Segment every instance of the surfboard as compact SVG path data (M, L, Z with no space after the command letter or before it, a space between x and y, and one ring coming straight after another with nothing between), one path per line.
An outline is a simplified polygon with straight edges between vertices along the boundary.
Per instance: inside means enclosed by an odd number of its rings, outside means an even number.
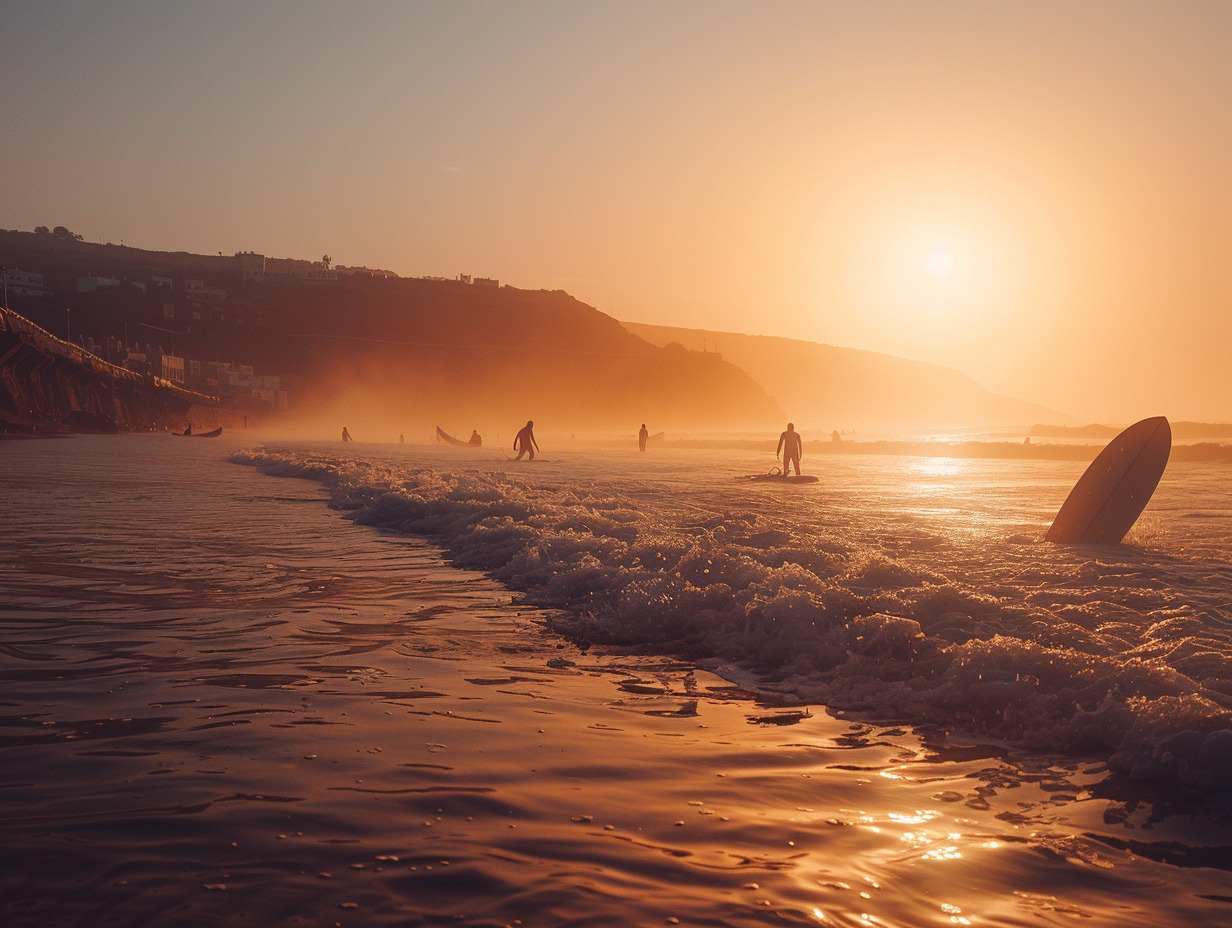
M781 474L762 474L760 475L751 475L746 479L760 481L767 481L783 483L814 483L818 482L819 478L813 475L797 475L785 476Z
M1165 469L1171 449L1171 428L1165 416L1142 419L1123 431L1106 446L1092 462L1070 492L1045 536L1046 541L1065 544L1093 543L1117 545L1131 528L1149 501Z

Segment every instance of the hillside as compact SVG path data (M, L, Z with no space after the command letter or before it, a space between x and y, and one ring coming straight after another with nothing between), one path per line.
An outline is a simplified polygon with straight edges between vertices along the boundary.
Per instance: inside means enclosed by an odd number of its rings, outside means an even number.
M1019 400L994 394L957 370L864 350L851 349L791 339L631 323L623 323L626 329L655 345L678 344L686 348L714 352L749 373L805 429L837 430L884 429L907 430L1026 426L1038 422L1069 423L1067 414Z
M439 423L452 431L511 432L529 417L545 432L635 432L642 421L659 430L773 429L784 412L748 374L713 354L651 344L625 330L616 320L562 293L328 270L321 262L274 260L257 255L203 256L83 242L65 234L0 231L0 265L42 279L38 287L9 286L9 305L53 334L79 344L90 341L156 358L166 353L184 357L186 372L225 363L291 387L288 416L332 434L345 423L357 437L423 436ZM104 278L108 283L93 292L77 293L80 277ZM209 393L227 387L216 380L186 385Z

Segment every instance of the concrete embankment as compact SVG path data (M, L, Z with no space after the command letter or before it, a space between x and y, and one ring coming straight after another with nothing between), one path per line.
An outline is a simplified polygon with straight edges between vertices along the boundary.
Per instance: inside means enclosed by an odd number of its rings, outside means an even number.
M113 365L75 345L57 338L18 314L0 306L0 434L51 434L75 432L117 432L182 428L190 420L196 423L213 421L218 399L181 388L167 380Z

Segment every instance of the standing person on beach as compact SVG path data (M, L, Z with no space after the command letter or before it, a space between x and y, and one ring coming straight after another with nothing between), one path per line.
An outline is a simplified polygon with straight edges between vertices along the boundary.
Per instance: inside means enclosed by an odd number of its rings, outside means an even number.
M533 420L528 420L527 424L517 434L515 438L513 448L518 451L516 459L520 461L524 454L529 454L528 460L534 460L535 452L538 448L533 433Z
M344 426L342 433L341 440L344 442L350 442L353 440L347 428Z
M639 451L645 452L646 450L649 434L646 426L644 422L641 426L639 433Z
M776 451L776 459L782 451L782 459L783 477L789 476L789 465L794 463L796 476L800 476L800 459L802 455L802 442L799 434L794 429L794 424L789 422L786 431L781 433Z

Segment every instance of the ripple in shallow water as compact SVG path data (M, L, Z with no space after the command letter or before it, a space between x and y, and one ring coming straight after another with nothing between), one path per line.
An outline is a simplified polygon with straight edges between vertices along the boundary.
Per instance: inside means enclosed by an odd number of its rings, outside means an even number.
M543 633L543 615L510 604L508 592L481 577L445 567L435 553L403 538L374 534L304 502L301 482L270 492L271 478L156 439L80 439L89 466L26 442L3 462L0 581L3 843L23 851L0 878L0 915L7 924L287 923L396 924L739 924L1065 924L1154 925L1183 919L1217 920L1229 911L1217 850L1226 843L1216 824L1163 818L1091 791L1103 775L1068 760L1022 757L992 745L945 751L923 745L910 729L838 721L822 710L759 706L723 680L678 661L571 648ZM56 485L72 491L49 505L45 492ZM1169 859L1160 852L1173 844L1193 856ZM205 498L201 486L225 487L230 495Z

